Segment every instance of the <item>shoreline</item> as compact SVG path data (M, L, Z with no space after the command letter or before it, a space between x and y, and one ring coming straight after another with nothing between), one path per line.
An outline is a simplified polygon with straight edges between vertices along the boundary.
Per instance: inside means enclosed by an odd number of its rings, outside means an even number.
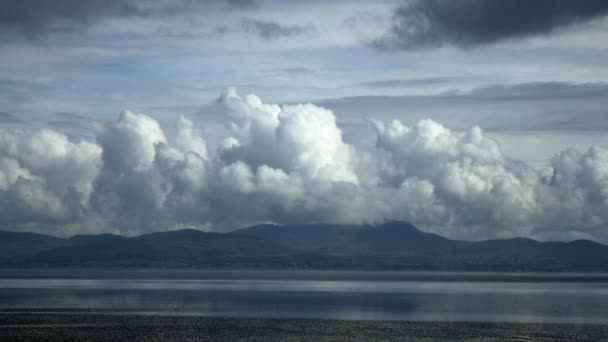
M64 313L58 314L42 310L27 309L27 313L17 309L0 313L0 342L9 341L130 341L282 341L286 340L303 341L431 341L435 340L448 341L474 340L489 341L505 340L536 341L597 341L608 336L608 325L590 324L518 323L478 322L397 321L367 321L288 319L250 319L186 316L164 316L115 314L110 311L102 313Z

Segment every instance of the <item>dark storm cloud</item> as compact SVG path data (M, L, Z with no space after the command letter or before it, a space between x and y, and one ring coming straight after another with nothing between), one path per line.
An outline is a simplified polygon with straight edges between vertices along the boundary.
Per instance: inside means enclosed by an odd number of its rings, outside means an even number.
M171 1L155 0L151 1L129 0L107 0L103 1L89 0L21 0L17 1L0 1L0 29L18 34L23 34L30 38L34 38L41 34L54 31L77 30L85 29L90 25L100 20L108 18L141 17L176 14L195 10L199 10L209 7L216 7L228 9L251 9L255 7L254 0L185 0Z
M66 0L50 1L52 0L24 0L22 1L4 1L0 2L0 25L4 28L10 28L15 29L31 37L37 35L58 25L62 26L85 27L96 20L106 17L138 15L142 15L144 10L138 6L136 1L111 0L102 2L98 1Z
M464 47L471 47L505 40L552 33L559 28L580 23L604 16L608 13L608 1L602 0L538 0L534 1L520 0L412 0L405 5L396 9L393 15L393 22L389 31L373 44L378 47L387 48L414 49L436 47L448 44Z
M286 25L269 21L265 21L248 18L244 18L241 22L241 26L242 30L248 33L254 34L268 40L274 40L280 38L305 35L315 32L315 28L311 26L295 25Z

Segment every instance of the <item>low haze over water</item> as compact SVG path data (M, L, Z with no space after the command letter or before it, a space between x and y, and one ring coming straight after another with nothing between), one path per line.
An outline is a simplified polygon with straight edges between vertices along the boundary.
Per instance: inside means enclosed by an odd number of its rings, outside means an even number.
M7 270L0 272L0 312L38 310L69 313L77 312L90 313L110 310L124 314L177 315L238 318L292 318L360 320L480 321L563 323L608 323L608 274L508 273L430 272L346 272L312 271L103 271Z

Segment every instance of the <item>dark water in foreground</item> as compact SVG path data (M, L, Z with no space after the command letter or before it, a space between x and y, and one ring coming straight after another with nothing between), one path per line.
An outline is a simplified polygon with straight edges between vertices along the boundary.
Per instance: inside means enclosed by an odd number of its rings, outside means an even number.
M250 318L298 318L321 319L504 322L575 323L608 323L608 274L538 274L492 273L412 272L225 271L31 271L0 270L0 312L23 312L41 310L60 312L93 312L111 310L121 313Z

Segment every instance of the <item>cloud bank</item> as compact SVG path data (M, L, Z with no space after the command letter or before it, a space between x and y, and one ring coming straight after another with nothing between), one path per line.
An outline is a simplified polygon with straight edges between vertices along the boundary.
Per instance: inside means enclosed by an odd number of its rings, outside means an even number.
M185 117L179 117L176 138L169 140L157 121L146 115L125 111L114 121L104 123L98 128L95 141L71 141L65 135L49 129L26 129L2 128L0 133L0 228L14 230L34 230L54 234L109 232L129 234L186 227L217 231L228 231L245 225L263 222L293 223L318 222L345 223L369 223L392 219L408 220L426 229L458 238L473 239L519 236L552 239L590 238L606 242L608 237L605 227L608 217L608 149L593 146L586 152L567 150L555 155L546 170L538 170L504 155L496 141L486 136L478 126L465 131L453 131L432 120L422 120L409 126L397 120L386 122L370 120L377 133L377 143L372 148L356 147L345 142L331 110L311 104L281 105L263 103L256 95L239 96L234 89L227 89L218 100L223 106L229 135L215 151L209 151L200 129Z
M105 19L122 18L142 18L174 15L194 11L204 12L208 10L246 10L253 9L257 6L253 0L208 0L202 1L180 0L175 1L157 0L142 1L138 0L108 0L101 2L94 0L23 0L19 1L0 1L0 30L12 30L27 37L32 38L48 32L59 31L82 30L97 22Z
M538 35L548 35L560 28L588 21L608 14L608 2L600 0L571 1L567 0L510 1L494 0L412 0L394 11L392 25L388 32L374 43L378 47L398 48L407 50L442 46L447 44L464 47L471 47L511 39L523 38Z

